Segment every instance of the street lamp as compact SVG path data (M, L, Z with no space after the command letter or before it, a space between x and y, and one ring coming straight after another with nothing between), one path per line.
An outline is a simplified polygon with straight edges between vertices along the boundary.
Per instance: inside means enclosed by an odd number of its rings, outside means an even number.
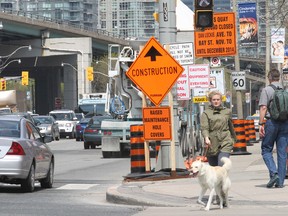
M1 60L1 64L0 67L4 66L11 57L12 56L17 52L22 49L28 48L28 51L31 51L32 49L31 45L26 45L28 46L23 46L19 47L13 51L13 52L8 55L4 56L0 56L0 60L5 59L5 60L3 63Z
M13 60L12 60L5 65L4 66L0 65L3 67L0 67L0 73L9 65L14 62L18 62L19 65L21 63L21 59L15 59Z
M66 66L70 66L71 67L76 71L77 71L79 70L72 65L71 64L62 62L61 65L62 67Z

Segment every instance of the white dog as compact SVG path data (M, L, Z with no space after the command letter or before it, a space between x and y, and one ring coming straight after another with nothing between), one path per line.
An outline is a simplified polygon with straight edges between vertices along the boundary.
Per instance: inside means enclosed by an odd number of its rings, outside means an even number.
M232 163L230 159L225 157L220 160L224 163L223 166L214 166L216 167L211 166L207 163L202 162L201 160L197 160L192 163L190 171L193 177L198 177L199 182L202 188L200 195L198 199L197 203L201 204L205 206L205 204L202 199L208 189L210 189L210 193L208 201L205 210L209 211L211 203L213 198L214 192L219 196L220 202L220 209L224 208L223 207L223 202L225 202L228 208L228 191L231 186L231 182L227 172L232 168Z

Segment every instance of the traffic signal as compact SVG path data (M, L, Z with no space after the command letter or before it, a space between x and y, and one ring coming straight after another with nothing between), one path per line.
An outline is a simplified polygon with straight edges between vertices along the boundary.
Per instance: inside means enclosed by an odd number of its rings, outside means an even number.
M1 79L1 90L6 90L6 80L2 78Z
M87 67L87 71L86 69L87 73L87 78L89 81L93 81L94 80L93 67Z
M29 83L29 72L27 71L22 71L22 85L28 85Z
M198 28L202 28L213 27L213 9L214 5L213 0L195 0L195 27Z

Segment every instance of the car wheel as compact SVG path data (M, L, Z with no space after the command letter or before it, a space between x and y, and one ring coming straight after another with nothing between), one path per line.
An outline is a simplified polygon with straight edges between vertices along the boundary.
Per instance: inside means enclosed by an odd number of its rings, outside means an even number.
M80 141L81 139L78 137L76 137L76 141Z
M96 149L96 145L95 144L91 144L91 149Z
M42 179L40 182L42 188L52 188L52 187L54 180L54 161L52 160L50 164L48 172L46 178Z
M84 149L89 149L89 143L85 142L84 143Z
M34 163L33 163L30 168L30 170L28 175L26 179L22 181L21 186L22 190L25 192L33 192L35 187L35 167Z

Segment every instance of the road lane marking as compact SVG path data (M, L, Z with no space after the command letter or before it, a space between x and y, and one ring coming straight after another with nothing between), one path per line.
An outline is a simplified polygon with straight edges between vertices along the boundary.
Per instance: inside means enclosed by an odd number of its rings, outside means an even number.
M91 188L92 187L99 185L100 184L68 184L64 185L55 189L59 190L57 189L64 190L86 190Z

